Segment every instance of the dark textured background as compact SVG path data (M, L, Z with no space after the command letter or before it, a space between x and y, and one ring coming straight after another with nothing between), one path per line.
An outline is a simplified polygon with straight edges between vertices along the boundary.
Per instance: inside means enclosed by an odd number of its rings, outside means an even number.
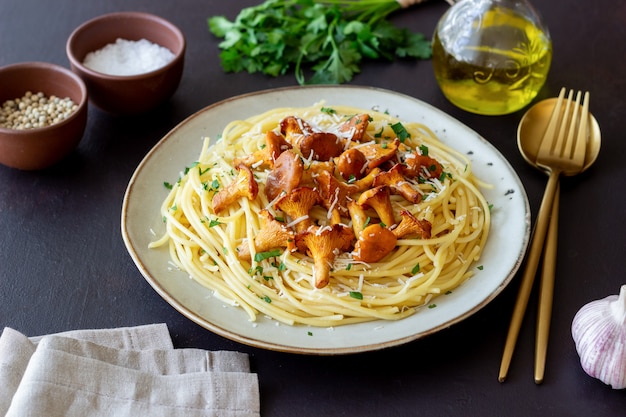
M545 383L537 387L532 380L535 296L534 292L506 384L496 382L503 345L520 276L493 302L466 320L427 338L395 348L363 354L329 357L302 356L261 350L224 339L192 323L163 301L141 276L126 251L120 233L120 212L123 194L134 169L154 144L180 121L211 103L242 93L296 84L292 75L273 79L260 75L222 73L218 59L217 40L207 31L206 18L215 14L234 18L239 10L255 1L145 0L77 1L0 0L0 66L30 60L51 62L69 67L64 44L72 30L86 20L104 13L123 10L147 11L167 18L184 30L188 43L184 79L170 102L148 115L131 118L116 118L91 107L87 131L78 149L59 166L40 172L23 172L0 166L0 324L33 335L83 328L98 328L166 322L177 347L241 350L250 353L254 370L259 374L263 416L387 416L410 415L437 416L621 416L626 411L626 392L608 388L582 372L570 333L571 318L584 303L616 293L625 282L626 238L623 225L626 203L623 187L626 176L625 104L626 1L588 1L558 0L534 2L551 31L554 48L552 70L539 98L556 95L561 86L591 91L591 108L603 131L602 151L595 166L579 178L563 180L560 240L553 320ZM517 152L515 134L522 112L500 117L477 116L457 109L446 101L435 84L430 61L418 62L368 63L352 84L380 87L408 94L444 110L484 136L504 154L523 180L535 215L547 177L528 166ZM394 16L394 23L431 35L437 21L448 6L443 0L431 0Z

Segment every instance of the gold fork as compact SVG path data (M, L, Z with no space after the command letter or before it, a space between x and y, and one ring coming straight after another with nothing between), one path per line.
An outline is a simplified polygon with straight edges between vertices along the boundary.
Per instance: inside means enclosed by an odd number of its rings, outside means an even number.
M559 177L564 172L579 172L583 170L585 160L589 98L588 91L584 96L583 109L579 112L582 93L578 92L572 112L571 109L574 92L570 90L568 98L564 98L566 89L562 88L537 154L536 163L550 173L540 208L521 284L507 336L499 373L499 381L503 382L506 378L532 288L547 231L555 197L558 189ZM536 349L540 356L536 357L536 369L535 380L539 384L543 377L543 370L541 362L545 363L545 348ZM546 328L542 325L542 340L543 344L547 338ZM551 298L553 293L541 295ZM561 111L564 101L566 106L565 111Z

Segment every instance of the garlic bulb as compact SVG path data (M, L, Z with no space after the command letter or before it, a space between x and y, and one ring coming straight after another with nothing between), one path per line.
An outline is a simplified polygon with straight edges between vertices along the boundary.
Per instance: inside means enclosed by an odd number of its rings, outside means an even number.
M614 389L621 389L626 388L626 285L622 285L619 296L612 295L600 300L592 301L581 308L574 317L572 324L572 334L583 370L589 375L600 380Z

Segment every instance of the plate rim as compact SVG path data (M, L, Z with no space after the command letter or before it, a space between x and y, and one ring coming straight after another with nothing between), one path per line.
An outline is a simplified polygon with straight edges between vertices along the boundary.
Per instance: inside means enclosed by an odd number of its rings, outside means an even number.
M167 132L144 156L134 171L125 190L121 210L121 233L125 246L135 265L146 281L167 303L184 316L204 328L225 338L250 346L280 352L316 355L335 355L359 353L383 349L408 343L436 333L468 318L483 308L499 295L511 282L519 269L527 251L530 238L530 206L528 196L520 178L509 162L495 146L475 131L455 118L430 104L407 94L377 87L354 85L309 85L307 86L293 86L259 90L229 97L215 102L191 114ZM287 345L283 343L271 342L239 334L214 323L194 312L166 290L158 280L151 275L136 249L129 232L128 209L138 178L160 148L185 125L205 113L234 101L244 100L254 97L294 90L321 90L329 88L338 89L362 90L401 97L429 109L454 122L472 134L494 153L507 168L522 194L525 229L522 238L521 249L513 263L512 268L495 289L480 302L452 319L423 331L386 341L347 347L332 347L324 348Z

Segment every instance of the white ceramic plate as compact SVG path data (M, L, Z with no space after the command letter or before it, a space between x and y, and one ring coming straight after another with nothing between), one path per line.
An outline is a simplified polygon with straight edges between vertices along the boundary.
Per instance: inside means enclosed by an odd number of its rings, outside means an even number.
M478 134L451 117L427 104L408 96L380 89L349 86L316 86L287 88L243 95L214 104L189 117L170 132L150 151L138 167L127 188L122 209L122 234L129 253L144 277L163 298L185 316L214 333L245 344L278 351L309 354L341 354L374 350L406 343L451 326L476 312L494 298L510 281L519 267L526 250L530 233L529 203L524 188L511 166L495 148ZM313 105L323 100L327 106L348 105L368 109L386 110L404 120L424 123L432 129L441 140L461 152L470 155L475 173L481 179L493 185L493 189L483 190L492 206L492 229L482 258L475 269L476 274L450 294L436 298L436 308L425 308L410 317L394 322L381 321L330 328L314 328L300 325L288 326L263 317L252 323L242 310L225 304L183 272L171 268L167 249L148 249L148 243L155 238L151 230L160 236L164 229L159 210L168 191L162 183L176 181L183 169L198 159L204 136L215 139L229 121L246 118L276 107L300 107Z

